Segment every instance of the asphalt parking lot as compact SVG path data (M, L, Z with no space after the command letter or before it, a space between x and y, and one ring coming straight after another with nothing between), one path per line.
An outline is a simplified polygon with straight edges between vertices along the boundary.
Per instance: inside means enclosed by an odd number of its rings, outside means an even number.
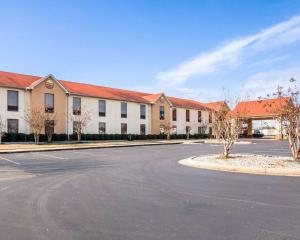
M222 146L215 144L182 144L178 145L149 146L33 153L5 154L0 155L0 170L10 168L12 176L15 171L32 177L21 179L13 179L0 182L0 240L37 239L103 239L166 240L201 239L205 240L232 239L242 240L247 239L300 239L300 178L267 176L212 171L186 167L178 164L178 160L195 155L210 154L220 152ZM289 156L287 142L257 140L256 144L234 146L234 152Z

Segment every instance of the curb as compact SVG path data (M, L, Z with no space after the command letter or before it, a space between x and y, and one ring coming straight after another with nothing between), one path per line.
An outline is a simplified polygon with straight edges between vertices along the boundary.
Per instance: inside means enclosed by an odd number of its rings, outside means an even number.
M40 152L60 151L69 150L78 150L91 149L110 148L132 147L143 146L163 145L170 145L181 144L184 142L170 142L166 143L160 142L162 143L156 143L138 144L122 145L118 145L98 146L91 146L73 147L69 147L42 149L26 149L1 151L0 149L0 154L6 154L21 153Z
M188 159L183 159L178 161L178 163L184 166L208 170L236 173L251 174L255 175L276 176L296 177L300 177L300 170L293 169L279 168L272 168L274 169L268 168L256 168L242 167L226 166L207 164L197 162L197 164L194 164L189 161L193 159L191 158L186 158Z

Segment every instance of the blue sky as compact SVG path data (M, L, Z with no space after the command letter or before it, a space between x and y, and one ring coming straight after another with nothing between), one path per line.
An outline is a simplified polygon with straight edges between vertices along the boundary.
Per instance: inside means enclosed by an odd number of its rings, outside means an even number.
M197 99L201 101L221 100L223 86L234 95L240 94L248 95L252 98L271 92L278 84L283 85L291 76L300 80L300 1L288 0L214 1L139 0L107 1L11 1L2 0L1 4L0 25L1 30L0 45L0 70L44 76L50 73L61 79L150 92L164 92L168 95Z

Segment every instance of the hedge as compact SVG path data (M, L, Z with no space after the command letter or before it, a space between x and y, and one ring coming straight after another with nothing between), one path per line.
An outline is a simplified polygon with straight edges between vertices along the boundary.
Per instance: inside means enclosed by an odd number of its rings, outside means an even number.
M127 134L82 134L81 139L83 141L90 141L113 140L140 140L163 139L167 139L167 135L159 134L161 135L156 135L148 134L150 135ZM18 133L20 134L6 133L2 139L3 142L34 142L34 138L33 134L28 134ZM54 134L52 140L56 142L63 141L68 141L68 135L66 134ZM212 138L213 136L206 134L191 134L189 139L199 139ZM171 139L186 139L186 134L174 134L170 135ZM44 134L40 134L40 142L47 142L47 136ZM77 141L77 134L73 134L69 136L70 141Z

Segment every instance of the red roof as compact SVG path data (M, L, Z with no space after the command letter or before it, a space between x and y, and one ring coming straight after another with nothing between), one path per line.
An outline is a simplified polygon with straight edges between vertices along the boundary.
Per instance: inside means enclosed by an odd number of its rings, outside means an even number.
M105 98L103 99L108 99L125 101L136 102L145 103L149 103L149 101L143 97L150 94L146 93L145 93L133 91L114 88L99 86L81 83L72 82L60 80L59 81L66 89L66 90L72 94L82 95L87 96Z
M161 93L156 94L152 94L133 91L114 88L93 85L89 84L58 80L65 89L72 94L79 95L87 96L96 97L107 99L126 101L136 102L143 103L152 103L156 102L161 95ZM28 87L36 81L41 79L42 77L20 74L0 71L0 86L12 87L17 88L24 88ZM208 109L202 103L192 100L178 98L172 97L167 97L171 104L175 107L203 110Z
M283 107L286 105L290 98L286 97L283 98L267 99L262 100L250 101L239 102L235 107L232 112L234 113L238 113L244 117L262 117L267 116L274 115L277 108L278 109Z
M229 110L230 109L225 101L218 101L216 102L204 103L204 107L205 106L211 109L216 111L220 110L221 107L224 106Z
M42 77L27 75L20 74L7 72L1 71L0 72L0 86L3 86L17 88L24 88L28 87L34 82L41 78Z
M151 103L154 103L161 97L162 93L157 93L159 94L153 94L142 97Z
M207 109L202 103L192 100L185 99L172 97L168 97L168 99L171 103L173 107L186 108L194 109L199 110L207 110Z

